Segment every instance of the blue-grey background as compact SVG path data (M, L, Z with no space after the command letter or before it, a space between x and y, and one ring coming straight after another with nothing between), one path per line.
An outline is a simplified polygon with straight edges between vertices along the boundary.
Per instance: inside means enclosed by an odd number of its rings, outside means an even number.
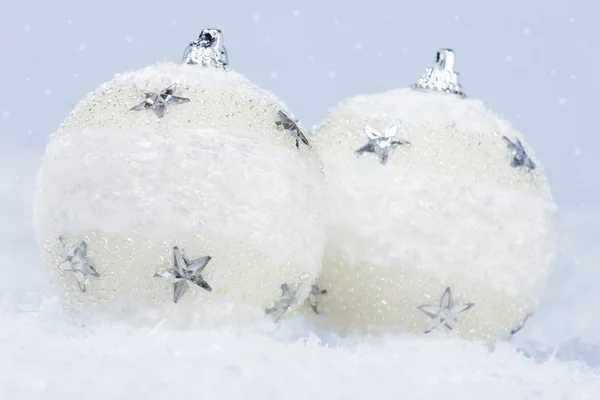
M527 136L537 158L545 165L561 214L561 260L529 335L558 342L578 337L600 343L600 296L597 292L600 233L600 160L597 154L600 143L598 125L600 82L595 71L600 62L599 0L503 0L325 1L202 1L180 0L162 1L0 0L0 216L3 279L0 286L18 302L47 290L45 273L39 269L32 244L29 218L34 177L49 135L84 95L119 72L141 68L162 60L179 60L183 50L205 26L223 30L232 67L282 99L307 126L316 125L339 100L358 94L379 92L415 83L425 67L432 64L438 47L451 47L457 54L457 68L468 96L480 98L494 111L508 119Z

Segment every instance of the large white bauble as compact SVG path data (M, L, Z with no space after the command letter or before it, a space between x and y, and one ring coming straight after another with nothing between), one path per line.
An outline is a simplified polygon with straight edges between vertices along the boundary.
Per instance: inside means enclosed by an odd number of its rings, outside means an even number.
M174 307L223 301L266 309L280 297L282 283L294 285L304 281L297 295L298 302L304 300L310 288L309 278L318 276L325 241L324 206L324 181L320 161L312 149L303 145L297 148L295 139L276 125L278 111L286 107L270 93L255 86L240 74L218 68L165 63L121 75L98 88L84 99L51 137L38 177L34 216L35 233L52 280L57 283L68 306L85 305L112 312L174 302L173 283L154 276L157 271L173 266L173 246L181 247L190 260L209 255L212 259L201 274L213 289L210 293L194 285ZM86 292L82 294L72 271L58 269L66 255L58 239L62 235L70 247L80 241L88 243L88 257L101 276L89 276ZM133 111L132 107L144 100L144 92L158 92L176 83L175 95L191 99L187 104L169 104L164 118L158 118L152 109Z
M555 253L555 233L553 221L556 210L543 170L539 167L531 172L511 166L511 153L502 137L524 139L520 133L484 106L481 101L438 92L429 92L406 88L347 100L338 105L315 131L314 141L325 167L329 208L328 240L319 286L329 291L321 300L322 313L339 328L356 331L423 331L430 318L416 307L426 304L438 304L446 287L450 287L455 302L475 303L474 307L458 316L460 335L466 338L505 338L536 307L542 285L549 273ZM399 124L396 136L411 143L390 150L387 164L383 165L376 154L366 152L359 156L355 151L367 143L366 125L382 133L395 122Z

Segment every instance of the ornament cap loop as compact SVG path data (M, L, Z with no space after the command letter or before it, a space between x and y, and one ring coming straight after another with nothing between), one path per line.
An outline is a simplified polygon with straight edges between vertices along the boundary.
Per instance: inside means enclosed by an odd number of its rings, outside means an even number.
M466 95L462 90L462 85L458 82L459 74L454 71L455 58L455 54L452 49L444 48L438 50L436 57L436 62L435 66L426 68L424 74L414 86L414 88L448 93L457 95L461 97L466 97Z
M452 49L441 49L437 51L436 60L436 64L438 68L450 72L454 72L455 54Z
M184 52L183 57L183 63L195 65L196 64L208 67L213 67L226 69L228 65L228 55L226 49L223 44L223 35L220 29L203 29L198 38L194 42L190 43Z

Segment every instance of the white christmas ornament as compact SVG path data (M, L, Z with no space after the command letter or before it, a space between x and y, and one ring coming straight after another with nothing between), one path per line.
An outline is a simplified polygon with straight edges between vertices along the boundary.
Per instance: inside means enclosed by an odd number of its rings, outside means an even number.
M437 66L428 69L416 86L373 95L352 98L339 104L315 131L314 145L323 160L328 188L329 217L328 238L319 287L328 291L320 300L321 321L331 321L339 330L376 332L397 331L425 332L430 330L431 318L436 327L459 332L463 338L507 338L515 327L534 310L555 256L555 233L553 221L556 210L543 170L530 159L531 151L520 134L510 124L487 109L480 100L466 99L453 68L454 52L446 48L438 53Z
M66 304L71 307L87 306L116 313L159 304L198 310L197 305L226 301L266 310L274 306L280 297L283 283L295 288L295 301L288 301L292 308L309 296L310 280L318 276L325 241L324 186L321 163L309 144L297 143L299 128L280 101L239 74L226 69L228 62L220 30L205 30L185 52L184 64L165 63L117 76L85 97L51 137L38 176L34 215L35 233L52 280L59 285Z

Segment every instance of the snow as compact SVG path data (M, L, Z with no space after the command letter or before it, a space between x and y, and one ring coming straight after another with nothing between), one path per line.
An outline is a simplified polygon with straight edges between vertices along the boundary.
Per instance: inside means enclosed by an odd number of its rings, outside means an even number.
M3 310L0 314L0 398L11 399L58 398L65 399L155 399L196 397L219 399L259 398L264 399L296 399L317 398L340 399L395 399L407 395L412 399L474 399L486 392L485 399L594 399L600 394L600 375L578 363L559 361L554 356L540 363L521 354L509 343L488 344L436 337L339 337L329 334L316 334L299 318L290 318L277 327L264 318L251 322L235 322L235 316L196 330L175 330L163 323L141 328L107 322L83 325L62 315L51 302L36 310Z

